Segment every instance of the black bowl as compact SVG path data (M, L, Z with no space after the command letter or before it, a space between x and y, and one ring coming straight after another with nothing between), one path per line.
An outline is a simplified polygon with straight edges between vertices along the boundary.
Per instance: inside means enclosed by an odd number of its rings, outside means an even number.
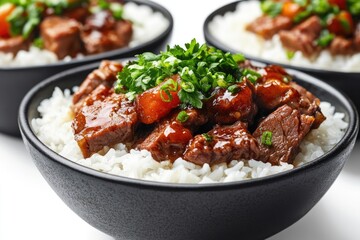
M254 56L244 53L245 57L252 60L269 64L281 65L287 68L295 69L309 74L321 79L321 80L325 81L336 88L341 90L345 92L354 102L360 111L360 94L357 92L360 88L360 69L356 72L346 72L326 70L290 65L272 61ZM217 16L222 16L229 12L233 12L236 10L236 6L241 2L247 1L249 0L240 0L223 6L212 12L206 19L204 23L203 28L204 35L206 42L215 47L220 49L224 51L228 51L234 53L238 52L216 38L209 30L209 23Z
M295 77L296 81L316 94L320 98L333 104L337 110L344 113L349 126L340 142L330 151L321 157L290 171L267 177L239 182L200 185L163 183L139 180L103 173L80 165L65 159L48 148L35 136L30 123L33 118L39 117L37 107L42 100L50 97L56 85L64 90L80 83L91 70L98 66L91 65L63 72L36 85L25 97L21 104L19 112L19 123L24 142L37 167L53 189L70 208L92 226L118 239L241 239L263 239L284 229L297 221L309 211L322 197L337 177L354 146L359 126L358 115L352 103L338 91L324 82L294 70L290 71Z
M135 54L147 51L156 52L163 50L172 31L173 27L173 18L169 11L157 3L145 0L125 0L125 2L133 2L151 7L154 11L162 13L169 22L169 25L165 31L155 38L151 40L134 47L123 48L85 57L83 59L73 60L69 62L62 62L46 65L38 66L7 68L0 67L0 132L16 136L20 136L20 132L17 123L18 110L21 100L30 89L36 84L48 77L71 68L90 63L99 61L103 59L116 59L120 57L133 57Z

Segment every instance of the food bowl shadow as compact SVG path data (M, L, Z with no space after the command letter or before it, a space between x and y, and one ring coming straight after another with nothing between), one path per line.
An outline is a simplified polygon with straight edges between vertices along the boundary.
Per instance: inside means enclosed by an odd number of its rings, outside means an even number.
M354 146L359 126L358 115L354 106L344 95L329 85L308 75L292 70L288 71L295 76L295 80L325 101L331 102L337 110L344 113L349 126L340 142L330 151L315 160L292 170L263 178L238 182L211 184L172 184L133 179L104 173L85 167L65 159L48 148L37 138L31 126L31 120L40 116L36 108L42 100L50 97L56 86L66 90L79 83L98 65L90 65L61 73L38 84L24 97L19 112L19 123L25 145L40 172L56 193L71 209L92 226L117 239L264 239L290 226L306 214L322 197L332 184L342 169Z
M98 54L84 57L84 58L72 60L68 62L60 62L46 65L23 67L9 67L5 68L0 66L0 132L10 135L20 137L20 133L17 122L18 110L21 100L32 87L46 78L63 71L79 66L107 59L109 60L121 58L132 57L136 54L146 51L157 52L164 49L171 35L173 28L173 18L170 12L162 6L152 1L140 0L126 0L123 2L133 2L140 5L145 5L162 14L169 22L168 27L159 35L153 39L150 40L133 47L127 47Z

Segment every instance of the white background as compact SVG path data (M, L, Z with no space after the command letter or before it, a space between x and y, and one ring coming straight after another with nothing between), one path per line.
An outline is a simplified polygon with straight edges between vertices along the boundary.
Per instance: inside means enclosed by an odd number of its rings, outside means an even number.
M47 184L35 167L21 140L0 134L0 240L34 239L39 240L62 240L66 239L87 240L105 240L111 238L90 226L71 211L57 196ZM290 239L297 240L317 239L338 240L351 240L360 239L360 143L357 144L353 153L339 177L331 188L321 200L306 216L289 228L271 238L273 240L286 240ZM196 37L198 41L203 42L202 25L207 15L220 6L230 2L229 0L212 0L208 1L194 0L156 0L169 9L173 15L175 22L173 34L170 44L182 44Z

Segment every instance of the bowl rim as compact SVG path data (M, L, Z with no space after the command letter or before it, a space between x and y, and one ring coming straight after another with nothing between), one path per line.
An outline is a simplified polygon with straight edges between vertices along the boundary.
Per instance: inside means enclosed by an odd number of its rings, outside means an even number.
M150 7L154 12L158 12L162 14L169 22L167 28L160 34L154 38L133 47L128 46L121 48L108 51L92 55L85 56L82 58L76 59L72 59L69 61L59 61L52 63L32 66L8 67L0 67L0 71L6 72L7 71L36 70L34 71L39 70L47 68L56 67L63 67L67 66L72 67L72 65L83 65L105 59L124 56L137 52L141 52L149 46L155 45L167 37L171 32L173 28L174 24L174 20L172 15L168 9L156 2L149 0L124 0L124 3L129 3L131 2L141 6L144 5Z
M349 116L349 125L343 137L332 149L321 156L309 162L290 170L282 172L272 175L259 178L233 182L221 183L194 184L188 183L176 183L160 182L137 179L106 173L76 163L60 155L49 148L37 138L31 127L31 120L28 120L28 114L30 105L34 97L54 82L63 81L66 76L86 71L89 72L99 66L99 62L87 65L78 67L61 72L37 84L26 94L21 103L19 110L19 116L18 121L21 134L24 141L25 145L29 144L47 158L47 161L50 160L69 168L81 174L85 174L102 180L131 186L161 190L191 191L196 190L208 191L213 190L224 190L234 188L245 188L264 184L268 184L275 181L279 181L285 178L294 176L298 174L302 174L311 168L317 167L330 161L351 145L355 141L359 128L359 117L355 106L349 98L340 91L319 79L298 71L290 69L285 69L291 74L302 81L316 86L334 96L345 109Z
M241 52L247 59L265 63L267 64L280 65L286 68L290 68L314 74L343 75L341 74L360 76L360 71L352 71L348 72L344 71L338 71L326 69L314 68L304 66L300 66L279 62L274 61L251 55L234 49L226 44L222 42L212 34L209 29L209 25L216 16L224 16L226 13L235 11L238 4L243 2L254 1L260 1L258 0L239 0L226 4L216 9L207 16L203 24L203 34L206 42L215 47L223 50L224 51L228 51L232 53L237 53Z

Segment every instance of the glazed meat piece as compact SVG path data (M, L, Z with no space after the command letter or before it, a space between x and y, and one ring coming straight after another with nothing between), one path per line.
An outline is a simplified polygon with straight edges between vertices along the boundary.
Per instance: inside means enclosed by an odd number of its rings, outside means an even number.
M117 34L122 42L122 46L127 46L131 40L133 33L133 29L132 24L130 21L126 20L121 20L116 23L115 29Z
M189 118L184 122L180 122L177 118L179 111L175 111L170 118L162 121L151 133L147 138L136 147L139 149L145 149L152 153L152 157L158 161L169 160L173 161L182 156L184 152L187 145L192 138L195 131L201 126L205 124L208 120L207 116L201 111L197 109L191 108L184 110Z
M64 12L63 16L73 19L81 23L84 23L86 19L91 13L88 8L84 7L76 7L78 8L73 8L68 10Z
M315 40L319 37L322 29L321 21L319 17L313 16L306 20L302 23L291 30L287 31L282 31L279 33L280 39L284 47L292 51L300 51L306 56L312 56L317 54L321 49L315 44Z
M256 84L255 83L256 102L260 109L266 112L271 111L277 108L282 105L287 104L291 105L292 107L297 108L300 98L300 94L294 88L289 85L291 78L282 67L270 65L264 68L262 78L258 80Z
M112 15L109 11L102 11L90 16L86 21L82 35L82 39L85 45L86 52L89 54L93 54L100 53L106 51L112 50L123 47L128 45L132 35L132 24L128 21L122 21L116 22Z
M60 60L67 56L75 57L79 53L83 50L82 42L80 36L80 24L75 20L63 17L51 16L43 20L40 26L40 34L44 41L44 48L55 53Z
M11 53L15 55L21 50L28 50L30 45L30 41L26 40L21 36L15 36L17 37L13 37L4 39L0 38L0 52L9 53Z
M257 108L254 101L254 89L252 84L250 84L247 80L232 86L236 86L234 92L230 92L229 90L222 88L216 88L213 93L213 97L209 99L206 104L206 108L207 108L213 121L219 124L231 124L235 122L240 120L246 122L251 122L253 118L257 112Z
M271 38L280 31L282 30L286 30L291 28L293 24L291 19L287 17L279 15L279 16L274 17L266 16L262 16L258 18L247 26L246 29L247 30L255 33L266 39L270 39Z
M269 162L273 165L278 165L282 162L292 163L295 156L298 153L300 144L308 132L309 132L314 121L314 117L302 114L296 109L292 109L289 105L283 105L268 116L261 122L253 134L253 135L257 140L259 144L260 154L257 160L260 160L264 162ZM273 135L269 138L269 134ZM265 140L268 136L268 140Z
M300 94L300 96L298 108L302 115L303 114L316 117L315 118L313 125L312 123L312 128L314 129L318 128L323 121L325 121L326 118L321 111L320 106L320 100L311 93L301 86L294 82L291 82L290 85L293 88Z
M259 156L259 147L255 138L248 132L246 123L238 122L229 126L216 126L206 134L201 134L194 137L188 145L184 154L184 159L198 165L202 165L206 163L212 165L225 162L228 163L233 160L244 159L257 159Z
M81 101L85 98L96 88L100 85L111 87L117 79L117 74L122 70L123 66L122 64L114 61L103 60L100 65L99 68L90 73L84 81L80 86L79 90L73 95L73 104L75 104L75 113L81 105Z
M135 108L134 103L126 99L125 95L113 93L113 89L100 84L88 97L82 107L76 115L73 121L73 126L75 137L84 157L89 157L94 153L98 152L106 146L110 146L119 143L126 143L131 142L134 138L135 131L138 121L137 114Z
M351 40L352 39L347 39L343 37L338 36L333 39L333 40L330 44L330 45L329 49L332 55L351 55L356 53L355 41Z

